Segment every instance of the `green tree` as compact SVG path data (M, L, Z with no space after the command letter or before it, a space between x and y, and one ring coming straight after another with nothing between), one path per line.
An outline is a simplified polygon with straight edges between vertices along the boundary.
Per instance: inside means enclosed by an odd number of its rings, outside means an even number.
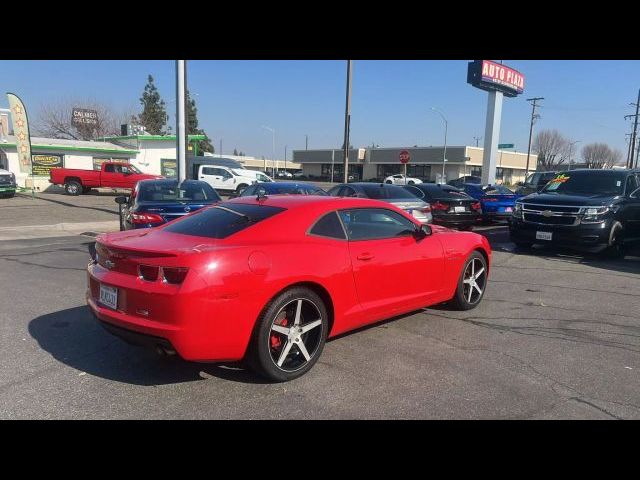
M187 135L205 135L205 139L197 142L199 152L204 152L215 153L215 149L210 139L203 130L198 128L197 107L194 99L191 98L188 89L187 92L186 110L187 126Z
M140 102L143 107L142 111L138 116L138 120L148 133L155 135L161 135L165 133L165 127L167 119L167 115L165 107L165 102L161 98L158 90L154 83L153 75L148 75L148 80L141 98Z

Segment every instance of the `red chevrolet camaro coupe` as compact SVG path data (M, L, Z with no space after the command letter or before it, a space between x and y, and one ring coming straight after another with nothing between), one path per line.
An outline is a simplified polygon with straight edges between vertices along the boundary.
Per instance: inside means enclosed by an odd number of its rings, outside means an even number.
M377 321L450 300L457 309L474 309L483 297L488 278L491 249L485 237L469 232L459 232L436 226L421 225L412 216L390 204L368 199L309 196L275 196L267 197L242 197L210 207L156 228L99 235L88 268L87 303L104 327L135 344L148 344L166 353L177 353L186 360L215 362L243 360L258 373L275 381L288 381L309 371L321 355L326 339Z

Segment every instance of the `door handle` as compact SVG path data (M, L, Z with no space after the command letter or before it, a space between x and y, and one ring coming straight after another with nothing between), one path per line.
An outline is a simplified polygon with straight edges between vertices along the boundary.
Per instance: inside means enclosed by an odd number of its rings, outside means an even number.
M370 253L366 252L366 253L359 254L357 257L358 260L361 260L365 261L370 260L374 258L374 255Z

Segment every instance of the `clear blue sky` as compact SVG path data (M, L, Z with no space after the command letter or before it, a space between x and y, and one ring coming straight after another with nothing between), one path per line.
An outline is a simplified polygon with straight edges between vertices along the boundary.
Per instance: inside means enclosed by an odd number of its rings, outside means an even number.
M286 144L289 150L304 148L305 134L309 134L309 148L339 148L343 138L346 61L243 61L188 61L188 85L197 102L200 125L214 141L217 151L222 137L223 153L232 153L234 148L256 156L271 157L271 134L260 127L266 125L276 129L276 154L282 159ZM487 94L466 84L467 61L355 61L353 65L351 143L355 146L366 146L374 142L383 146L441 145L443 141L443 121L430 107L442 109L449 120L449 145L474 145L473 136L484 136ZM556 128L572 139L581 141L578 147L593 141L605 142L626 154L625 133L630 131L630 123L622 117L633 112L630 102L635 102L640 84L640 61L533 61L503 60L506 64L521 71L526 77L525 94L504 101L500 143L514 143L519 151L526 151L531 108L524 98L545 96L536 129ZM173 118L175 91L175 61L32 61L0 61L0 89L19 94L33 117L41 104L63 98L92 98L113 105L118 111L127 107L139 108L138 101L148 74L152 74ZM0 106L7 107L6 97L0 97Z

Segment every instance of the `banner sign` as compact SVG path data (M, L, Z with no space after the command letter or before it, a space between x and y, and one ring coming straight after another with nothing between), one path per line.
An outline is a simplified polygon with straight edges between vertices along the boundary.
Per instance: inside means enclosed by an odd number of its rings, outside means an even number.
M64 155L54 154L38 154L36 155L32 155L32 175L37 176L44 176L48 177L50 175L50 171L55 168L63 168L64 164Z
M97 111L88 109L76 108L72 108L72 124L77 127L90 126L97 126L98 122L98 118Z
M177 178L177 160L173 159L161 159L161 176L168 178Z
M11 112L13 129L16 140L16 146L19 163L20 173L31 174L31 146L27 115L22 101L16 95L8 92L7 95Z
M491 91L499 91L508 97L514 97L524 92L524 76L516 70L499 63L487 60L477 60L468 64L467 83L484 90Z

